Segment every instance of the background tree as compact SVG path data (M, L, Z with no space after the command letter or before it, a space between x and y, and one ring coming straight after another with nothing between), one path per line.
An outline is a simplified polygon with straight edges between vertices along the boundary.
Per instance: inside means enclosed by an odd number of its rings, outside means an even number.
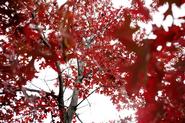
M76 0L69 0L60 7L55 0L46 1L44 0L1 0L0 3L0 34L6 37L0 40L0 118L1 122L31 122L36 121L40 122L51 113L52 117L52 122L60 122L69 123L76 119L80 119L76 111L79 105L88 97L95 92L110 96L113 103L117 106L118 110L123 110L122 103L126 103L137 110L137 121L142 123L155 122L185 122L185 85L184 81L185 73L184 69L185 61L184 22L179 26L172 24L168 31L153 24L152 32L156 35L156 38L150 39L145 32L145 30L141 30L138 25L138 21L147 22L153 19L152 12L158 11L158 7L167 2L170 6L168 11L163 15L173 14L171 4L175 3L179 6L183 4L184 0L174 1L169 0L163 1L153 1L148 8L145 6L145 2L141 0L135 0L131 2L131 6L115 9L110 0L88 0L84 1ZM43 59L45 60L39 64L40 70L49 66L59 74L54 83L60 92L56 93L52 90L48 91L38 89L28 88L25 85L31 82L38 72L33 63ZM73 90L69 105L65 105L64 100L64 95L66 87ZM130 118L126 118L121 121L126 122ZM63 69L62 65L69 67ZM82 101L78 102L81 97ZM180 18L184 20L184 16Z

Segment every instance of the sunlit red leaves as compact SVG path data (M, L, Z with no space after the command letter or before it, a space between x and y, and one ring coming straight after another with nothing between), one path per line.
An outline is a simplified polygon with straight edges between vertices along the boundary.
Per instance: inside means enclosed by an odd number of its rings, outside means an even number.
M182 71L182 73L185 68L185 56L181 56L178 60L174 66L178 71Z
M158 114L162 109L161 115L159 120L162 122L184 122L185 119L184 118L185 115L184 112L185 111L184 108L185 105L184 104L185 99L184 98L184 88L185 88L184 84L179 82L171 81L170 84L164 85L164 88L162 90L162 95L159 96L155 99L157 99L155 103L157 105L161 105L161 107L162 108L158 109ZM168 83L167 81L166 83Z
M165 90L164 91L165 94L168 95L169 98L173 100L171 101L174 101L183 102L184 98L185 90L184 79L185 75L184 72L178 71L174 72L172 72L166 73L164 77L164 81L167 83L164 87Z
M159 86L161 82L159 78L155 77L149 77L146 84L146 92L144 94L145 99L147 104L150 103L155 102L155 97L157 94L158 89L159 91Z
M51 47L55 48L59 48L59 42L57 37L55 33L57 32L54 31L48 34L49 43L51 44Z
M149 121L155 122L160 121L161 117L163 117L164 113L160 111L159 105L161 105L160 103L156 101L156 98L158 90L162 89L163 87L162 81L165 81L163 77L164 77L166 71L165 68L166 64L170 64L172 61L176 56L177 52L179 52L177 48L174 44L177 42L182 43L183 31L184 29L181 28L173 25L174 26L170 27L168 32L165 31L161 28L154 28L154 35L155 33L157 37L155 40L147 41L151 43L145 44L146 43L143 44L147 46L140 47L136 44L132 38L132 34L133 34L135 30L130 30L130 26L124 25L124 23L122 28L118 27L116 31L114 36L120 40L126 47L127 50L135 52L137 57L136 64L133 64L126 69L125 70L126 66L122 66L123 71L126 71L127 73L126 77L124 78L126 82L126 85L125 85L128 95L135 93L137 94L137 89L138 91L141 87L145 87L144 98L145 96L146 105L143 109L138 111L139 115L138 120L140 122L151 122ZM179 73L175 75L173 79L169 79L169 83L171 83L173 87L175 88L178 86L173 86L172 82L173 83L178 81L173 80L180 75ZM168 90L169 94L169 95L174 94L179 93L171 90L176 90L171 88L163 88ZM177 69L175 66L175 70L182 71L183 67L182 60L179 60L181 61L176 63L179 63L181 67ZM162 50L157 51L158 46L162 46ZM172 96L170 101L175 100L175 96ZM179 97L183 97L184 94L180 94ZM179 114L179 117L183 117L183 114ZM182 77L178 79L185 80ZM171 121L175 121L178 119L174 119ZM184 87L183 83L182 85L182 89ZM145 49L148 48L148 50L142 50ZM158 117L158 114L162 115ZM146 118L145 115L149 117ZM152 115L147 115L147 114L151 114ZM183 100L179 101L182 102ZM143 112L143 114L140 113ZM168 45L171 44L173 45ZM180 59L182 58L177 58Z
M112 96L111 97L112 103L118 106L117 109L120 110L121 108L121 106L119 106L119 103L124 103L122 102L127 103L126 97L125 96L121 90L119 93L118 91L118 94L113 93L111 94ZM123 89L123 88L122 87L122 89Z
M183 0L156 0L159 5L162 5L166 3L170 4L170 5L174 3L178 6L183 5L181 4L185 3L185 1Z
M151 117L147 120L157 120L156 122L160 121L161 119L161 122L182 122L184 117L182 105L183 105L184 99L182 99L183 95L184 95L184 91L180 91L180 90L184 90L185 85L183 83L184 74L183 65L180 69L175 67L174 69L168 71L165 70L164 66L170 62L172 62L171 59L172 59L179 56L174 56L175 53L179 51L171 45L169 48L166 46L166 42L171 42L173 45L173 40L174 41L178 42L180 37L183 35L180 31L173 31L180 28L176 27L171 27L170 31L168 32L163 31L165 30L159 29L161 33L159 34L155 33L157 34L157 39L154 41L152 46L156 46L154 44L163 46L163 49L160 51L153 51L153 57L148 69L149 75L148 80L146 84L146 91L144 94L146 102L146 105L150 105L152 102L156 105L161 105L162 103L163 107L162 108L163 112L160 112L160 109L156 108L156 114ZM138 119L141 122L145 122L148 117L146 118L144 115L146 112L143 115L143 119L141 114L138 114ZM162 97L157 97L160 98L156 100L157 92L158 90L162 90L163 94ZM138 109L138 113L140 113L144 110L149 111L146 106L143 110L139 110ZM157 113L162 113L159 119L157 117ZM175 114L179 118L173 118ZM164 33L168 35L169 36L163 36ZM176 107L177 111L174 111L174 107ZM166 51L167 52L169 52L167 57ZM177 100L179 100L178 103L177 105Z
M66 21L66 23L65 24L70 28L69 26L73 26L74 15L73 12L67 11L65 14L64 21Z
M37 31L33 29L28 25L27 25L23 28L23 32L25 36L25 37L28 42L35 41L35 42L40 39L40 35Z
M138 117L137 120L138 118L138 123L151 123L160 122L162 120L162 116L161 113L163 113L162 106L161 104L158 104L154 102L152 103L146 104L146 106L142 108L139 108L137 112Z
M137 92L143 83L144 83L148 80L146 80L147 76L146 77L147 69L147 65L150 58L150 49L149 51L150 45L150 40L143 41L142 43L144 43L144 46L138 46L134 40L133 39L133 34L137 29L136 27L135 29L130 27L131 18L126 16L124 24L119 27L116 28L114 33L116 33L112 35L116 37L114 38L118 38L121 43L127 48L125 48L131 55L131 53L135 54L135 60L129 62L128 64L132 62L133 62L132 64L128 65L126 65L127 63L123 61L125 65L121 65L121 63L119 67L122 72L127 72L128 74L125 78L127 82L126 85L126 89L128 92L128 94L137 93Z
M137 113L138 117L138 122L144 123L151 122L157 122L161 120L174 122L184 118L184 103L185 98L184 77L184 54L182 53L184 46L184 27L172 26L167 32L160 28L153 26L153 32L158 37L154 40L144 40L139 43L133 39L133 35L139 28L138 26L134 27L130 26L132 19L144 21L150 19L149 11L144 5L143 1L137 0L132 2L132 8L125 9L121 12L111 8L108 4L105 8L104 4L95 11L94 6L98 8L100 1L88 1L84 3L72 1L68 1L65 5L58 8L56 3L35 3L31 0L23 2L17 0L18 4L13 5L6 11L4 8L0 8L0 12L9 15L15 12L14 16L10 18L7 25L3 19L4 29L11 26L16 28L15 32L10 29L8 35L11 42L2 44L2 51L0 55L0 73L1 80L7 83L1 83L0 87L4 89L6 97L1 97L3 103L7 103L11 100L16 101L15 112L19 114L29 103L30 108L36 108L38 114L34 115L36 119L40 120L46 117L45 113L54 112L54 116L59 115L56 100L46 96L46 93L40 95L41 97L33 100L28 103L29 99L15 100L15 94L5 91L10 90L10 86L16 86L10 91L15 92L17 87L20 88L33 78L36 72L33 66L35 61L44 58L45 62L41 63L41 67L44 68L48 65L58 72L56 65L56 60L64 64L73 58L78 58L83 62L85 67L83 72L84 78L82 83L74 83L78 79L77 70L73 67L73 79L64 74L65 86L73 89L75 86L79 91L79 97L86 98L90 92L89 90L97 86L103 86L97 92L110 96L113 103L126 102L126 96L133 97L142 95L146 103L145 107L139 108ZM174 69L167 70L168 65L175 59L176 61L170 67ZM23 120L32 122L33 120L29 115ZM8 110L7 119L12 117L12 111ZM178 1L170 0L170 4L174 2L180 5L182 1ZM112 39L118 39L115 44L110 44ZM53 31L44 37L43 34L48 31ZM143 87L143 95L137 92ZM157 95L159 90L163 91L162 96ZM18 13L16 10L24 10L22 14ZM158 46L162 46L162 50L157 50ZM166 1L159 1L160 6ZM118 17L123 15L125 16L123 20ZM25 114L33 113L27 110ZM49 45L43 44L45 40ZM17 59L12 59L16 57L24 57ZM21 27L17 25L22 22ZM167 46L168 42L172 46ZM126 90L126 94L121 91ZM24 5L23 9L20 5ZM126 12L130 14L126 16ZM78 9L75 11L72 9ZM30 60L27 58L33 58ZM40 30L37 29L39 26ZM17 81L14 83L10 82Z
M65 37L63 38L65 39L60 42L62 47L62 56L65 62L69 61L71 58L75 58L76 57L76 53L74 51L75 45L76 47L76 42L72 39L72 35L71 37L69 36L70 37Z
M73 38L72 40L73 36L69 36L71 35L64 37L64 40L61 42L64 49L70 49L75 47L75 42Z
M116 38L117 38L123 43L126 45L130 45L127 47L131 48L132 47L136 47L131 45L136 45L133 41L133 33L137 31L138 30L138 26L137 28L132 28L130 25L131 21L131 17L130 16L126 16L124 21L125 22L120 25L116 26L114 32L112 33L115 37Z
M166 106L167 109L165 111L166 115L163 119L164 122L176 122L183 123L185 121L184 114L184 106L183 108L184 105L178 108L176 106L175 108L170 106L171 105Z
M135 0L133 1L132 2L132 3L135 8L130 10L129 9L129 14L130 12L133 17L142 21L149 21L151 18L149 9L144 5L144 1L140 0Z
M13 111L10 109L5 110L8 112L6 113L4 113L1 109L0 113L0 117L3 118L0 120L5 120L9 119L10 123L13 116Z
M47 4L43 3L42 2L39 6L37 15L39 20L39 21L43 22L41 21L47 21L47 14L46 14L48 10L48 8Z
M34 5L32 0L25 0L24 3L22 1L18 0L2 0L0 4L1 8L0 6L0 14L1 12L0 16L1 20L0 25L1 23L1 30L2 28L5 33L6 28L13 28L23 22L29 17L31 16L31 12L33 7L29 7L31 6L35 6ZM27 11L27 13L23 13L19 11Z
M55 113L54 112L57 111L56 106L57 105L56 101L51 98L50 96L46 97L44 97L40 98L33 95L28 96L30 97L24 97L23 95L13 100L13 98L11 98L9 106L11 107L5 112L7 113L1 113L1 115L3 119L0 120L2 120L14 122L16 121L19 122L33 122L33 120L37 120L37 121L42 122L42 119L45 119L47 117L47 113L53 112L53 115L55 115ZM21 118L14 119L16 118L12 117L15 115L15 112L17 116L20 117L21 114ZM16 101L16 105L14 105L14 101ZM14 115L10 115L13 114L14 112ZM7 105L6 103L5 107ZM37 112L37 113L35 112L36 110ZM8 119L5 118L9 117L8 118ZM7 100L6 102L8 102ZM34 119L33 118L34 116Z
M157 37L155 41L153 42L152 46L152 50L156 50L157 46L162 45L160 46L165 46L167 42L168 42L172 43L177 41L181 39L183 35L184 29L183 29L180 27L173 25L171 26L173 27L169 27L169 31L165 31L161 28L158 28L154 26L154 34L158 36Z
M168 4L169 6L168 10L164 13L165 17L168 15L171 15L172 13L172 4L174 4L179 7L185 3L185 0L156 0L157 6L163 6L164 4Z
M10 45L10 43L4 43L4 45L2 45L2 49L3 49L1 56L3 56L0 58L4 58L6 59L1 59L1 71L3 74L1 76L4 81L8 81L7 82L8 85L9 81L12 81L17 80L17 83L13 86L19 86L19 87L25 84L27 80L31 80L33 76L35 73L34 68L30 66L33 66L33 60L29 60L28 56L23 54L26 52L22 52L22 54L19 52L17 52L15 46L11 46L13 45L13 41ZM17 61L15 61L15 59L17 56ZM16 78L16 76L18 76L21 78ZM25 73L22 73L22 71L25 71ZM8 78L6 77L7 75L8 77ZM18 58L19 56L19 60Z

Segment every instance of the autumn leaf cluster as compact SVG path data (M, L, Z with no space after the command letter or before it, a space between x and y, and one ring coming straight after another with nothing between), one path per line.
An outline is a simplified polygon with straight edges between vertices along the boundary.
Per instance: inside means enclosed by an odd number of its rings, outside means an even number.
M157 12L159 7L168 4L169 8L163 14L165 19L169 15L173 16L172 3L181 8L184 4L185 0L154 0L148 7L143 0L132 0L129 7L125 6L118 8L114 8L110 0L69 0L61 6L54 0L23 0L0 0L0 35L5 37L0 40L0 122L31 122L36 121L40 122L50 114L52 115L52 121L55 122L55 118L59 118L61 122L69 123L65 117L70 116L74 121L80 117L75 113L81 103L77 103L78 98L86 99L95 92L111 97L111 101L116 105L118 110L124 109L123 103L137 110L136 117L138 123L181 123L185 122L185 38L185 24L183 20L180 25L172 24L167 30L152 23L152 33L156 38L151 38L144 29L139 27L138 22L147 23L151 22L154 17L152 13ZM35 67L35 62L42 61L39 65L40 69L44 69L48 67L52 68L58 75L53 84L59 89L59 94L39 89L27 88L26 84L31 83L32 79L37 77L38 70ZM70 88L74 92L69 106L65 105L63 100L64 88ZM68 74L59 66L68 65L71 72ZM185 15L177 19L184 20ZM29 94L31 92L37 95Z

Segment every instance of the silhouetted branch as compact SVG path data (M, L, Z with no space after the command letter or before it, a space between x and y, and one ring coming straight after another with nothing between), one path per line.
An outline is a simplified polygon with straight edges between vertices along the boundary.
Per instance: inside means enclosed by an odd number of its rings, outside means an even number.
M84 99L78 103L76 107L77 107L85 100L90 96L97 90L100 88L102 88L100 87L102 86L98 87L94 90Z
M54 117L52 111L51 113L51 122L54 123L55 123Z
M45 93L46 93L47 96L51 96L55 98L57 98L57 96L53 94L55 93L51 91L52 92L47 92L42 90L33 89L27 88L23 88L27 91L33 92L40 93L43 91ZM21 90L16 90L19 91L23 91Z
M60 67L60 64L57 60L56 65L59 72L58 75L59 86L59 90L58 101L59 109L65 108L64 107L64 96L63 98L64 94L63 88L64 84L63 86L64 82L61 74L62 71Z
M83 123L83 121L82 121L77 113L75 113L75 114L77 118L80 122L81 123Z

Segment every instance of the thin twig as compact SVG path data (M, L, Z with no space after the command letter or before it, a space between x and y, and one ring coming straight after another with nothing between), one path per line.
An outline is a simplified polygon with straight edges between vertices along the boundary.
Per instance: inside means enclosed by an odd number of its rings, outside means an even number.
M41 93L41 90L33 89L27 88L23 88L27 91L39 93ZM55 96L53 92L47 92L45 91L43 92L47 94L45 95L51 96L55 98L57 98L56 94ZM19 90L15 90L18 91L23 91L21 89L17 89Z
M91 107L91 104L87 98L86 99L88 103L89 107Z
M49 86L45 79L48 71L47 70L44 76L44 79L43 80L46 85L51 93L51 91L52 91Z
M83 123L83 121L82 121L77 113L75 113L75 114L77 118L80 122L81 123Z
M54 123L55 123L54 117L53 116L53 112L51 110L51 122Z
M31 85L41 90L43 90L41 88L32 83L30 83Z
M68 97L65 101L65 102L72 98L72 95Z
M76 107L77 107L90 96L97 90L103 86L100 86L98 87L94 90L84 99L78 103Z
M76 109L79 109L83 108L90 105L88 104L82 106L78 108Z

